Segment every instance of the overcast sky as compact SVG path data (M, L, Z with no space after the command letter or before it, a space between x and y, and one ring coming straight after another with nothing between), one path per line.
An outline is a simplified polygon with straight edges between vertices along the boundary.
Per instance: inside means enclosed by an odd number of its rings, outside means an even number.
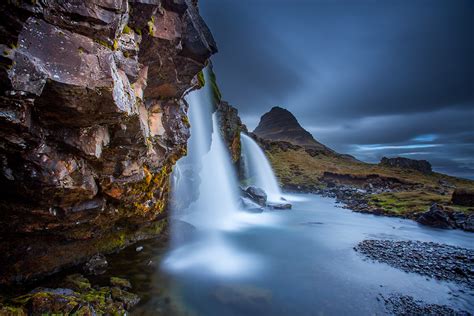
M219 53L213 57L214 67L224 98L237 108L244 122L252 131L258 123L260 116L276 105L288 108L316 139L339 152L351 154L364 161L376 162L383 156L400 156L429 160L437 171L474 179L474 1L450 0L383 0L200 0L200 9L218 44Z

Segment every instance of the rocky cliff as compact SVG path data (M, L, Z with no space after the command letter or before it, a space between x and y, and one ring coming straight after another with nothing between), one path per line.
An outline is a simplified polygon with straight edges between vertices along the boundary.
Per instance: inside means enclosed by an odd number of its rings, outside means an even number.
M243 132L247 133L247 127L242 123L240 118L238 114L238 110L225 101L220 101L217 105L217 111L220 122L221 129L221 133L225 142L228 146L231 155L232 161L235 165L239 161L241 154L241 150L240 133Z
M159 233L163 229L169 186L169 177L173 164L186 153L186 143L189 136L189 125L186 114L187 106L182 98L185 92L199 85L197 75L217 49L211 34L198 12L195 0L93 0L85 1L40 0L36 1L3 1L0 5L0 83L0 183L2 187L0 201L0 284L32 278L84 260L95 253L113 251L134 241Z
M262 116L260 121L253 133L264 139L272 141L284 141L304 147L304 148L322 152L333 152L332 150L315 140L313 136L301 126L293 114L287 110L280 107L274 107Z
M394 167L394 168L407 169L418 171L425 174L430 174L432 171L432 166L428 161L424 160L416 160L402 157L398 157L392 158L382 157L380 164L381 166Z

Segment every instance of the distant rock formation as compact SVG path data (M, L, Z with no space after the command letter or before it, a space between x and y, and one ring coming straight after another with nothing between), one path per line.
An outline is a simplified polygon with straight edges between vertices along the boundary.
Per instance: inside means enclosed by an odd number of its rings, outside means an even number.
M383 166L399 168L404 169L409 169L416 170L424 174L428 174L432 172L432 166L428 161L424 160L416 160L402 157L398 157L392 158L383 157L381 160L380 165Z
M334 153L335 152L314 139L312 135L301 126L293 114L284 108L278 107L274 107L262 116L259 124L253 132L254 133L261 138L274 141L284 141L310 149L322 152L330 152Z

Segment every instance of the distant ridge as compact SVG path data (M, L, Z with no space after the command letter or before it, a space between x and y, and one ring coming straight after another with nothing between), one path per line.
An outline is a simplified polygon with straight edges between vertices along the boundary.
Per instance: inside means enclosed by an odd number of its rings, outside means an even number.
M258 125L253 132L258 136L264 139L276 141L284 141L310 149L325 152L335 153L334 151L319 142L307 131L301 126L295 116L289 111L280 107L274 107L262 116Z

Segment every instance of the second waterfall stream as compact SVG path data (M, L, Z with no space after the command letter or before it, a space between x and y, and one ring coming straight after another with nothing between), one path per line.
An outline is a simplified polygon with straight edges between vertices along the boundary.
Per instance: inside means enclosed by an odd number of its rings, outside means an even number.
M241 134L242 154L244 174L245 178L253 185L264 190L267 195L267 200L271 202L280 202L282 197L282 193L270 164L265 154L258 144L250 137L242 133Z

